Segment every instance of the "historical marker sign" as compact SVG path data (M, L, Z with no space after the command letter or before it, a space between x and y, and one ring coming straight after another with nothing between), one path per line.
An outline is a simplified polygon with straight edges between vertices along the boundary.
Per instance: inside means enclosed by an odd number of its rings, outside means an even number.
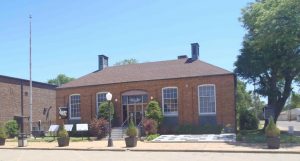
M274 109L272 106L268 105L264 107L264 118L266 119L270 119L271 115L274 119L275 114Z
M58 114L59 112L59 119L67 119L68 117L68 108L66 107L60 107L58 108L59 110Z

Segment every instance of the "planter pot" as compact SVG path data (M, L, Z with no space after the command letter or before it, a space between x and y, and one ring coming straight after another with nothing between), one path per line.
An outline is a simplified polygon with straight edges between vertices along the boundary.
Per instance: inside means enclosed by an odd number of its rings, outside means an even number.
M267 144L269 149L279 149L280 147L280 137L267 137Z
M137 145L137 137L126 137L125 139L126 147L136 147Z
M69 142L70 138L68 137L66 138L57 138L59 148L60 147L69 146Z
M5 145L5 140L7 139L3 138L0 138L0 146Z

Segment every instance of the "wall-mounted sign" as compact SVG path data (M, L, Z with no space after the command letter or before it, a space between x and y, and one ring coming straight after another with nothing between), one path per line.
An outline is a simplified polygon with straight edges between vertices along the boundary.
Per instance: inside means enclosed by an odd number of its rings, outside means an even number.
M67 119L68 117L68 108L66 107L59 107L58 110L59 108L58 114L59 112L59 119Z

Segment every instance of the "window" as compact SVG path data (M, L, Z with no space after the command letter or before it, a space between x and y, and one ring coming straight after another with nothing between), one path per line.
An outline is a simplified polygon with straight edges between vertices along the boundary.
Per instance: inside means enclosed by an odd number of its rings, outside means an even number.
M106 102L106 96L107 92L100 92L96 94L96 116L98 116L98 112L101 102L102 104L105 100Z
M216 104L215 89L215 85L202 85L198 86L198 95L199 99L198 100L199 112L200 116L202 114L216 114Z
M166 115L178 115L178 92L177 87L167 87L162 89L162 100L163 114Z
M75 94L71 95L69 100L70 108L70 119L80 119L80 95L78 94Z

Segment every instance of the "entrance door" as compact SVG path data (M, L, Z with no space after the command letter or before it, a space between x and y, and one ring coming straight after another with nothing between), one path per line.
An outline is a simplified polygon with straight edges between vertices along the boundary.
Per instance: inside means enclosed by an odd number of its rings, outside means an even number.
M140 123L142 120L144 116L143 115L143 105L141 104L135 104L131 105L128 105L127 108L127 116L131 117L129 119L131 118L135 124L136 125L140 124Z
M132 119L135 124L135 125L139 125L142 121L144 117L144 111L146 110L148 99L148 94L144 91L140 91L132 90L134 91L129 91L122 94L122 103L123 121L122 125L126 125L130 122L129 121L131 117Z

